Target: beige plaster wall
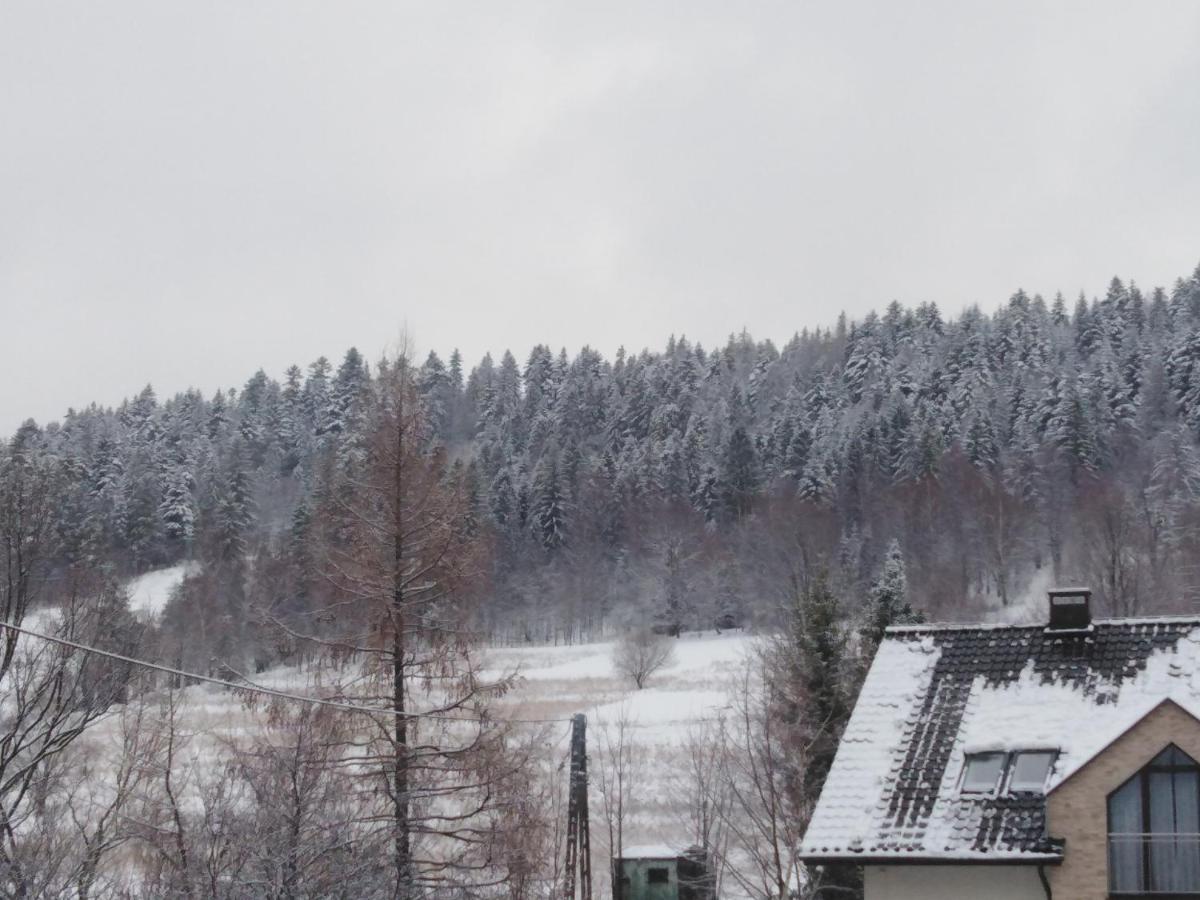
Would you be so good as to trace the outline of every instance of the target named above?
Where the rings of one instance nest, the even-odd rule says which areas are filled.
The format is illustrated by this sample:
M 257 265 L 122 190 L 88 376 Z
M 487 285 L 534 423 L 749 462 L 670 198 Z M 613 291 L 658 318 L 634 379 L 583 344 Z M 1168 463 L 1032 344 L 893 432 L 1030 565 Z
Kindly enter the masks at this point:
M 1158 707 L 1054 790 L 1047 799 L 1048 833 L 1053 837 L 1066 839 L 1065 856 L 1061 866 L 1046 868 L 1055 900 L 1102 900 L 1108 896 L 1107 846 L 1107 796 L 1144 766 L 1169 744 L 1173 743 L 1194 758 L 1200 760 L 1200 722 L 1172 702 L 1167 702 Z
M 930 866 L 914 865 L 868 866 L 864 869 L 865 900 L 972 900 L 1046 900 L 1035 866 L 1013 865 L 975 865 L 967 866 L 945 865 Z

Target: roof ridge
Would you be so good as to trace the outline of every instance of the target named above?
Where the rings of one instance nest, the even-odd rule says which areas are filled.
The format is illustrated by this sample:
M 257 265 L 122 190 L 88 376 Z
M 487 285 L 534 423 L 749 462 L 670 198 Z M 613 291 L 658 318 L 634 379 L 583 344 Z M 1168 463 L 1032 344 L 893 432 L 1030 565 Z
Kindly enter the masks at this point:
M 909 634 L 927 632 L 962 631 L 968 630 L 985 631 L 1047 630 L 1047 623 L 975 623 L 931 622 L 916 624 L 906 624 L 887 626 L 886 633 L 892 634 Z M 1097 618 L 1092 620 L 1092 625 L 1103 625 L 1107 626 L 1122 625 L 1186 623 L 1200 624 L 1200 612 L 1187 614 Z

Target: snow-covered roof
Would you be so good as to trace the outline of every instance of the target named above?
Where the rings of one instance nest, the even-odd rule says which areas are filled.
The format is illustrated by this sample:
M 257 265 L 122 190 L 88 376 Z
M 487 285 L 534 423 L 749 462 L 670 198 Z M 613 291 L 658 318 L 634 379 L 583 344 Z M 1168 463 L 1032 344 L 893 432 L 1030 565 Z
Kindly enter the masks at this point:
M 801 852 L 809 859 L 882 859 L 986 861 L 1031 861 L 1060 859 L 1061 851 L 1045 834 L 1045 798 L 1042 794 L 962 795 L 957 788 L 965 754 L 990 750 L 1053 749 L 1059 751 L 1047 785 L 1048 792 L 1166 698 L 1195 714 L 1200 710 L 1200 616 L 1156 619 L 1096 620 L 1087 631 L 1053 632 L 1042 626 L 973 627 L 911 626 L 889 630 L 870 670 L 807 831 Z
M 665 860 L 673 860 L 685 854 L 684 853 L 666 844 L 646 844 L 632 846 L 623 848 L 620 858 L 624 860 L 640 860 L 644 859 Z

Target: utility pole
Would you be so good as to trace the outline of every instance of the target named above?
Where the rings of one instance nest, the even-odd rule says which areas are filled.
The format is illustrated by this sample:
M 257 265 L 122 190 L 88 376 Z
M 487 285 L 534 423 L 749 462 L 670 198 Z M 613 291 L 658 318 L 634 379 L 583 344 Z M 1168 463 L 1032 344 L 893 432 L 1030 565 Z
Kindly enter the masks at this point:
M 564 888 L 564 900 L 576 900 L 576 880 L 578 875 L 579 900 L 592 900 L 592 895 L 588 801 L 586 737 L 586 716 L 577 713 L 573 718 L 570 756 L 571 760 L 569 780 L 567 837 Z

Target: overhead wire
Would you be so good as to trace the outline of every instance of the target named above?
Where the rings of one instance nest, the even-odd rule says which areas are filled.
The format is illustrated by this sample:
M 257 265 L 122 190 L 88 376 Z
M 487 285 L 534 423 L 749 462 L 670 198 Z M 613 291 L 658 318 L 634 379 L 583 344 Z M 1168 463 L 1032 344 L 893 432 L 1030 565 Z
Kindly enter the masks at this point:
M 239 683 L 183 670 L 117 653 L 56 636 L 42 633 L 9 623 L 0 621 L 0 627 L 26 636 L 123 663 L 198 682 L 213 684 L 235 691 L 247 692 L 277 699 L 311 704 L 344 711 L 379 716 L 399 716 L 410 719 L 505 724 L 558 724 L 571 722 L 571 718 L 532 718 L 454 715 L 400 710 L 392 708 L 368 706 L 289 692 L 257 685 L 252 682 Z

